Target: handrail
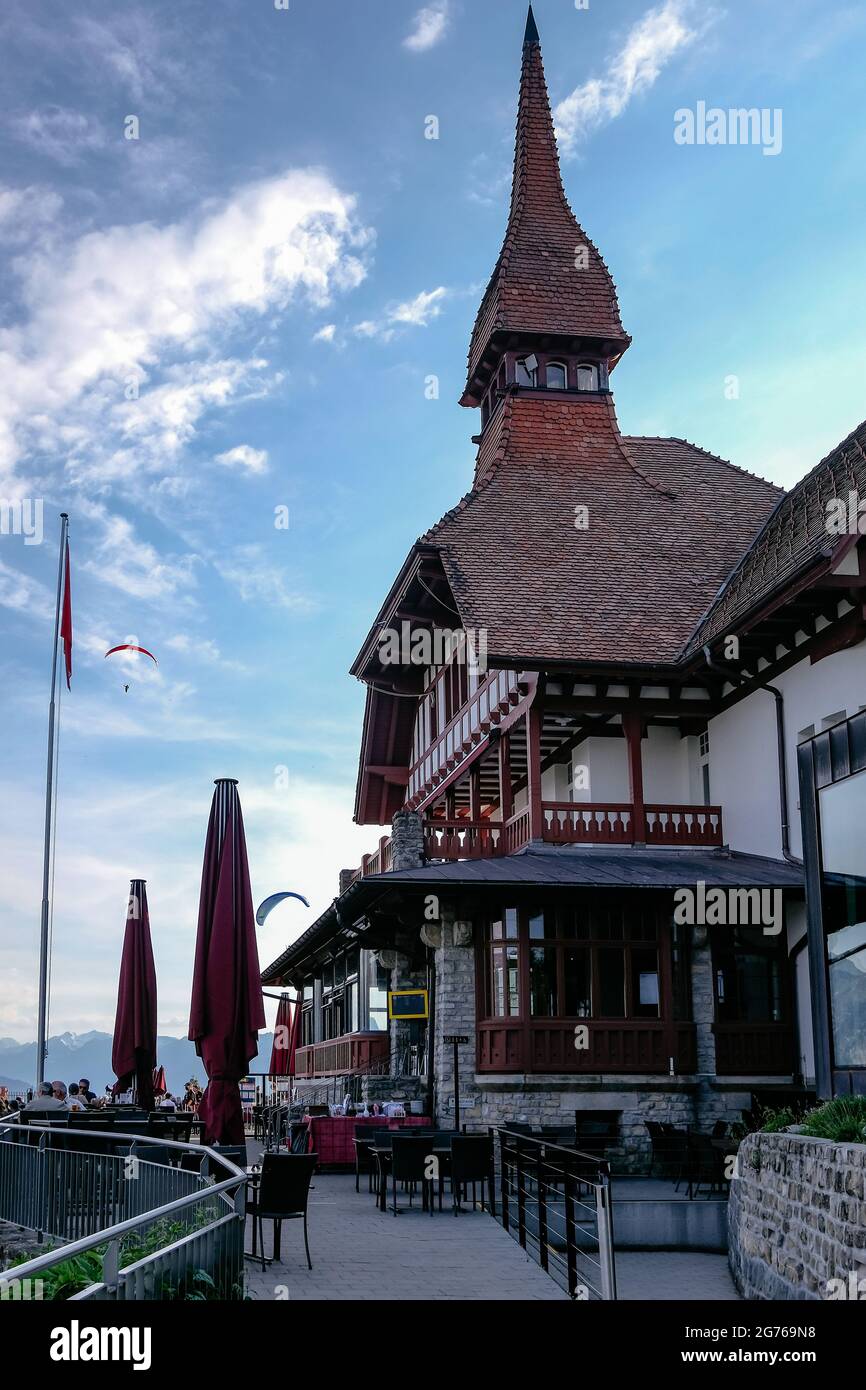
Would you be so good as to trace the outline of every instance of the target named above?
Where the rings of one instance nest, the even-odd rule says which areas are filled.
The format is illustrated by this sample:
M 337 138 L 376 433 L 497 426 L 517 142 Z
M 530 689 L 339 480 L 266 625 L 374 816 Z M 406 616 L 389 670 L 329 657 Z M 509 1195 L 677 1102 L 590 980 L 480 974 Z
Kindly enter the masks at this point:
M 172 1148 L 212 1157 L 231 1170 L 234 1176 L 217 1183 L 209 1182 L 197 1191 L 75 1241 L 69 1242 L 56 1249 L 14 1267 L 14 1277 L 18 1279 L 27 1278 L 68 1259 L 96 1248 L 151 1222 L 200 1203 L 206 1197 L 224 1196 L 230 1188 L 237 1189 L 239 1182 L 246 1183 L 247 1174 L 219 1150 L 205 1145 L 195 1145 L 112 1130 L 76 1130 L 71 1125 L 66 1132 L 111 1139 L 129 1139 L 136 1143 L 149 1143 L 162 1148 Z M 43 1135 L 59 1133 L 58 1129 L 51 1126 L 15 1123 L 2 1120 L 0 1128 L 26 1134 L 35 1130 Z M 244 1210 L 239 1211 L 235 1200 L 235 1215 L 242 1219 Z

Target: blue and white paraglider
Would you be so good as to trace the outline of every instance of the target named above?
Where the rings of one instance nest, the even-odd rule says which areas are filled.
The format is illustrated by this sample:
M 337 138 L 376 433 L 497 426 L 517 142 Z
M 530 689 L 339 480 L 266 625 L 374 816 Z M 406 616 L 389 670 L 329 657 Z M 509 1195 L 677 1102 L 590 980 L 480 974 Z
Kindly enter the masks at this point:
M 263 925 L 268 916 L 275 906 L 287 898 L 294 898 L 299 900 L 305 907 L 309 908 L 309 902 L 304 896 L 296 892 L 284 891 L 268 896 L 259 906 L 256 913 L 256 921 L 258 925 Z

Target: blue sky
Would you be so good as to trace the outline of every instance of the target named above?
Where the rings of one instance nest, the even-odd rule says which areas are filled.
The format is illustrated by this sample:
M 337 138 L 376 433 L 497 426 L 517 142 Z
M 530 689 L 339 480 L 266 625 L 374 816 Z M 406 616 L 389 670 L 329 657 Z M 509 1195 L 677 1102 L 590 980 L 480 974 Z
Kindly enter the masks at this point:
M 350 823 L 364 693 L 346 671 L 411 541 L 461 495 L 471 480 L 475 415 L 457 407 L 472 320 L 504 232 L 525 6 L 522 0 L 294 0 L 282 11 L 270 0 L 8 1 L 0 18 L 3 140 L 0 144 L 0 498 L 44 498 L 45 543 L 0 534 L 0 708 L 5 736 L 0 782 L 0 1034 L 34 1037 L 45 725 L 58 512 L 70 511 L 76 644 L 73 692 L 63 700 L 51 1031 L 111 1027 L 128 877 L 146 876 L 160 983 L 160 1031 L 185 1033 L 202 845 L 214 776 L 239 777 L 256 897 L 289 886 L 323 907 L 335 891 L 337 871 L 374 847 L 379 831 Z M 866 11 L 856 4 L 769 0 L 728 3 L 538 0 L 535 10 L 562 137 L 565 185 L 576 213 L 612 268 L 632 345 L 612 382 L 624 432 L 681 435 L 781 484 L 791 484 L 863 418 L 865 127 L 845 93 L 859 92 Z M 697 104 L 782 109 L 783 149 L 773 158 L 754 146 L 678 146 L 673 113 Z M 298 907 L 282 906 L 260 935 L 264 964 L 310 921 Z M 102 652 L 134 637 L 161 659 L 120 671 Z M 439 140 L 424 139 L 429 115 L 439 119 Z M 274 527 L 278 507 L 289 508 L 289 529 Z M 424 393 L 428 376 L 439 377 L 439 399 Z

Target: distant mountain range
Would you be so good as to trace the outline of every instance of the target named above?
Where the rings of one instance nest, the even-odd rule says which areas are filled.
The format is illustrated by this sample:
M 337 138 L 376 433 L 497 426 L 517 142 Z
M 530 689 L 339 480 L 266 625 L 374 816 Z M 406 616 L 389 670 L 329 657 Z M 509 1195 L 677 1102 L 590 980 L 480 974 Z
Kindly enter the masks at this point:
M 60 1079 L 67 1083 L 87 1077 L 97 1095 L 116 1080 L 111 1067 L 112 1034 L 92 1031 L 81 1035 L 68 1032 L 49 1038 L 45 1074 L 47 1079 Z M 158 1064 L 164 1066 L 169 1091 L 182 1092 L 185 1082 L 194 1076 L 204 1085 L 207 1079 L 204 1067 L 189 1039 L 160 1036 L 158 1040 Z M 36 1068 L 36 1043 L 21 1044 L 10 1038 L 0 1038 L 0 1085 L 8 1086 L 11 1091 L 25 1090 L 33 1084 Z M 259 1040 L 259 1055 L 251 1061 L 250 1072 L 265 1071 L 269 1064 L 273 1039 L 271 1033 L 261 1033 Z

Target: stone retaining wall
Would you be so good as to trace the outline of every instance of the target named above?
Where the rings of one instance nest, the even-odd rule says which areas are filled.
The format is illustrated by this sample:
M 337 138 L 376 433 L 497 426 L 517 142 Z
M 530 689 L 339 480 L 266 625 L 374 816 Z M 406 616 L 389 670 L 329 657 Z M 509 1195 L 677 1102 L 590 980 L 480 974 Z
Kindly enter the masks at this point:
M 788 1133 L 768 1134 L 749 1134 L 739 1149 L 737 1174 L 731 1184 L 728 1219 L 730 1268 L 740 1293 L 747 1299 L 798 1300 L 851 1296 L 850 1288 L 862 1280 L 861 1298 L 866 1298 L 866 1204 L 863 1184 L 866 1177 L 866 1145 L 842 1144 Z M 828 1286 L 831 1280 L 842 1281 L 841 1285 Z

